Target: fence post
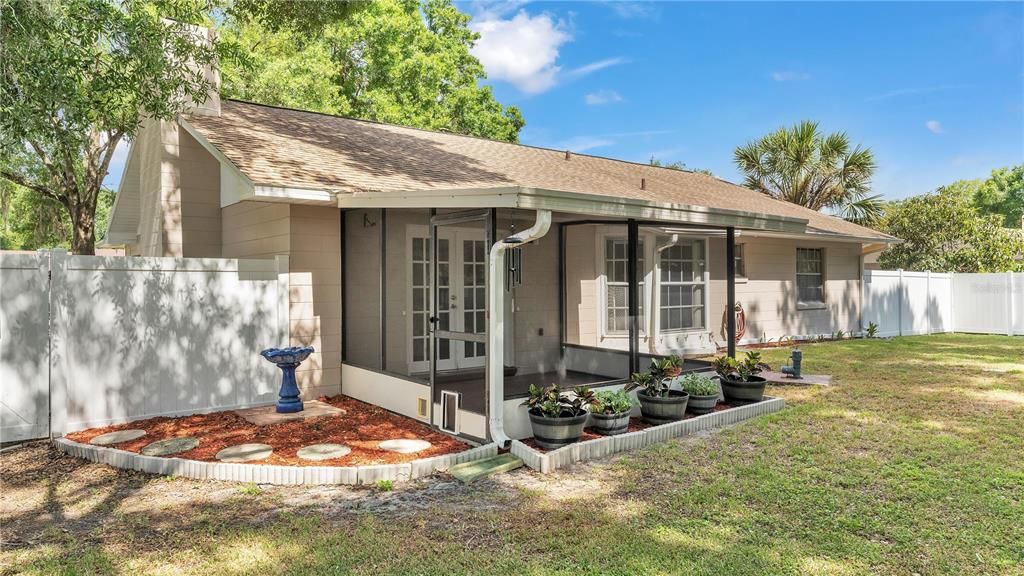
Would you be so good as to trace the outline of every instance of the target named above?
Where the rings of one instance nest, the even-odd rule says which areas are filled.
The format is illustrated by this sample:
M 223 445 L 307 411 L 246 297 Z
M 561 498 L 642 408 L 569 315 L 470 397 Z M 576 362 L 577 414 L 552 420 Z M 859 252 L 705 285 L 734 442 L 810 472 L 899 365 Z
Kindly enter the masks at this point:
M 930 309 L 930 304 L 932 300 L 931 285 L 931 270 L 926 270 L 926 283 L 925 328 L 925 333 L 929 335 L 933 334 L 932 327 L 932 323 Z
M 901 267 L 898 271 L 898 336 L 903 336 L 903 310 L 905 297 L 904 290 L 904 272 Z
M 62 249 L 54 249 L 49 252 L 49 270 L 50 274 L 49 289 L 49 411 L 49 438 L 61 437 L 67 430 L 67 368 L 66 360 L 68 352 L 67 345 L 67 304 L 66 271 L 68 260 L 68 253 Z
M 1014 336 L 1015 307 L 1014 294 L 1014 275 L 1012 271 L 1006 273 L 1007 306 L 1007 336 Z

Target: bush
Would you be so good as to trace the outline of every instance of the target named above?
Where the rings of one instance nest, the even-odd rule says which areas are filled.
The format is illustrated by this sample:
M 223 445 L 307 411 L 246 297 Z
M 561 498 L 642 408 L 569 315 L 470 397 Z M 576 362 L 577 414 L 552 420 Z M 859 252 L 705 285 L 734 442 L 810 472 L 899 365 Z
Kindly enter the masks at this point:
M 617 414 L 631 410 L 634 402 L 631 396 L 623 390 L 617 391 L 606 391 L 595 393 L 595 401 L 591 407 L 591 412 L 605 414 Z
M 704 396 L 717 395 L 719 391 L 719 385 L 717 381 L 708 375 L 703 374 L 691 373 L 683 376 L 681 382 L 682 390 L 693 396 Z

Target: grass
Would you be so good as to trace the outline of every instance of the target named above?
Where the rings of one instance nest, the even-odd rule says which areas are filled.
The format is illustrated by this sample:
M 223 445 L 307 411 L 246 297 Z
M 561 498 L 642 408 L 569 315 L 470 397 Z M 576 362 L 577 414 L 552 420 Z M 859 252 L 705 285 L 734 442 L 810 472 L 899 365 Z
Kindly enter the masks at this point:
M 883 340 L 859 340 L 803 346 L 805 372 L 834 374 L 835 386 L 828 388 L 776 387 L 768 392 L 788 399 L 785 411 L 708 436 L 665 443 L 606 462 L 547 477 L 521 471 L 464 487 L 441 489 L 447 484 L 337 493 L 362 504 L 331 509 L 342 497 L 316 500 L 319 489 L 250 489 L 223 484 L 157 478 L 65 462 L 19 473 L 2 472 L 0 515 L 6 542 L 17 536 L 24 543 L 0 553 L 0 573 L 55 574 L 482 574 L 1024 574 L 1024 338 L 947 335 Z M 773 366 L 785 361 L 787 348 L 763 353 Z M 225 500 L 209 500 L 218 489 L 226 492 Z M 16 514 L 9 509 L 14 498 L 23 503 Z M 390 498 L 405 498 L 388 509 Z

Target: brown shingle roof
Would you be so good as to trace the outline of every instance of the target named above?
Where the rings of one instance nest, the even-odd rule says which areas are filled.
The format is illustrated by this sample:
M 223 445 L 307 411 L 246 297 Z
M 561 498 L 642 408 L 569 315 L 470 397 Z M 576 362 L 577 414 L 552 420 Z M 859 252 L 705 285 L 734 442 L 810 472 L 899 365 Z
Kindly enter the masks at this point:
M 575 153 L 567 161 L 565 152 L 483 139 L 223 99 L 221 116 L 193 116 L 188 121 L 257 185 L 304 188 L 342 192 L 363 191 L 404 191 L 504 187 L 515 186 L 736 210 L 808 220 L 808 231 L 884 239 L 889 237 L 873 230 L 786 202 L 775 200 L 761 193 L 706 175 Z M 640 187 L 641 177 L 646 181 L 645 190 Z

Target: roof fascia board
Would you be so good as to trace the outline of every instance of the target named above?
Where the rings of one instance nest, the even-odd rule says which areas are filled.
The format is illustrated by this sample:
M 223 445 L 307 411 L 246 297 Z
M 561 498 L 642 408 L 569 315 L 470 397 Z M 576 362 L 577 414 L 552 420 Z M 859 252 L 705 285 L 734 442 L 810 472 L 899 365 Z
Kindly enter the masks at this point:
M 284 187 L 261 185 L 255 185 L 253 191 L 253 199 L 257 200 L 278 201 L 284 201 L 293 200 L 305 203 L 314 204 L 335 205 L 335 194 L 324 190 L 307 189 L 303 188 Z
M 183 128 L 194 138 L 212 155 L 220 162 L 222 167 L 227 167 L 238 179 L 243 185 L 243 189 L 237 198 L 227 203 L 229 205 L 253 196 L 255 187 L 251 179 L 232 162 L 215 146 L 194 126 L 180 114 L 177 119 L 179 125 Z M 226 204 L 221 201 L 222 208 Z
M 518 207 L 529 209 L 546 209 L 599 216 L 671 221 L 703 224 L 711 226 L 799 233 L 805 231 L 807 220 L 802 219 L 682 204 L 661 203 L 651 201 L 549 190 L 524 188 Z
M 818 232 L 809 230 L 802 233 L 782 233 L 767 231 L 756 231 L 748 232 L 746 236 L 759 237 L 768 237 L 794 239 L 804 240 L 811 238 L 824 241 L 857 243 L 860 244 L 881 244 L 883 248 L 889 244 L 902 242 L 899 239 L 886 237 L 872 237 L 823 232 Z
M 477 208 L 517 208 L 533 210 L 541 209 L 594 216 L 656 220 L 701 224 L 709 226 L 781 231 L 799 233 L 805 230 L 807 220 L 677 204 L 670 204 L 597 195 L 510 186 L 491 188 L 428 190 L 392 192 L 361 192 L 338 194 L 338 207 L 343 208 Z

